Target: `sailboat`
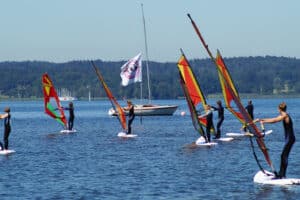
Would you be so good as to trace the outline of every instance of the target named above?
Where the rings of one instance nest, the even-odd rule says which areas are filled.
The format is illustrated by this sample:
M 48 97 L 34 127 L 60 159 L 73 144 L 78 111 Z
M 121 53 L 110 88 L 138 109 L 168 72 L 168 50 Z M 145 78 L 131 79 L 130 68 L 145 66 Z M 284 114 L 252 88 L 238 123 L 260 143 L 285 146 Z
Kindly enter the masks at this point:
M 139 54 L 129 60 L 121 67 L 121 71 L 120 75 L 122 79 L 121 85 L 126 86 L 130 84 L 134 84 L 140 81 L 141 101 L 143 96 L 142 91 L 142 66 L 141 53 L 139 53 Z M 177 106 L 166 105 L 166 106 L 159 105 L 145 104 L 136 104 L 135 106 L 134 104 L 135 115 L 139 116 L 143 116 L 164 115 L 171 115 L 176 111 L 177 107 Z M 109 115 L 117 115 L 117 113 L 114 108 L 112 108 L 108 111 Z M 125 111 L 125 114 L 128 114 L 128 111 Z
M 61 130 L 61 133 L 66 133 L 75 132 L 75 130 L 67 130 L 67 121 L 65 116 L 64 111 L 62 107 L 56 91 L 52 82 L 52 81 L 47 73 L 46 73 L 42 75 L 42 83 L 44 98 L 44 105 L 45 113 L 49 115 L 49 116 L 53 118 L 64 127 L 64 130 Z
M 115 110 L 117 110 L 117 116 L 119 121 L 122 128 L 122 131 L 118 133 L 118 136 L 121 137 L 135 137 L 138 135 L 132 134 L 126 134 L 128 128 L 127 125 L 126 116 L 124 111 L 119 104 L 113 95 L 111 91 L 105 82 L 103 77 L 99 69 L 98 69 L 93 61 L 91 61 L 91 63 L 100 82 L 104 89 L 106 94 L 112 105 Z
M 151 90 L 150 83 L 149 64 L 148 50 L 146 29 L 145 20 L 143 8 L 143 4 L 141 4 L 142 14 L 143 19 L 144 37 L 145 47 L 146 59 L 145 64 L 146 62 L 147 83 L 148 95 L 148 104 L 136 104 L 134 105 L 135 115 L 140 116 L 146 116 L 165 115 L 173 115 L 176 110 L 177 110 L 178 106 L 179 105 L 156 105 L 151 103 Z M 117 114 L 115 110 L 114 109 L 110 109 L 109 111 L 109 115 L 115 115 Z M 141 99 L 142 97 L 142 82 L 140 86 L 141 88 Z

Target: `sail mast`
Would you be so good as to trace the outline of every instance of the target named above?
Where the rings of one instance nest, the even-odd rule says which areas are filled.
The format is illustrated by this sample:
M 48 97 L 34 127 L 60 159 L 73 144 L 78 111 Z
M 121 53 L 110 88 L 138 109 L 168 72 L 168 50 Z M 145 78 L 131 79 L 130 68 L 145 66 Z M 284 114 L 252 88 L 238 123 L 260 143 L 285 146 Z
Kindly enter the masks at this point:
M 144 38 L 145 49 L 146 57 L 146 62 L 147 78 L 148 94 L 148 98 L 150 104 L 151 102 L 151 95 L 150 82 L 149 67 L 148 60 L 149 62 L 148 52 L 147 37 L 146 28 L 145 19 L 144 15 L 143 4 L 141 4 L 142 16 L 143 22 Z M 141 90 L 142 92 L 142 89 Z
M 219 75 L 221 83 L 223 81 L 232 97 L 241 114 L 244 119 L 245 123 L 249 129 L 252 134 L 255 134 L 257 143 L 259 146 L 264 155 L 267 162 L 273 171 L 275 171 L 274 167 L 268 153 L 268 150 L 265 145 L 263 139 L 263 135 L 256 126 L 245 109 L 240 101 L 238 94 L 233 88 L 233 82 L 231 86 L 230 83 L 231 78 L 228 72 L 228 78 L 227 76 L 226 78 L 220 68 L 220 66 L 216 59 L 213 56 L 203 38 L 198 28 L 193 20 L 190 15 L 191 14 L 187 14 L 197 34 L 210 57 L 216 66 L 220 76 Z M 225 69 L 227 73 L 228 71 L 226 66 L 222 59 L 222 63 L 224 68 Z

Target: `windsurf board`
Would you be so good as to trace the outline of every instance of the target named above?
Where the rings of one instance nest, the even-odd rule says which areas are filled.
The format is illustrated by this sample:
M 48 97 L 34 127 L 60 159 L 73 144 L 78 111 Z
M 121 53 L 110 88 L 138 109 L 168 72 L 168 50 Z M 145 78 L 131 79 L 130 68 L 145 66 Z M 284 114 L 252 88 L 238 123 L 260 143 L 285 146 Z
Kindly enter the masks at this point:
M 206 142 L 204 138 L 204 136 L 203 138 L 202 136 L 198 138 L 195 142 L 196 145 L 199 146 L 213 146 L 219 144 L 215 142 Z
M 240 137 L 249 136 L 249 133 L 245 132 L 238 133 L 230 132 L 231 133 L 226 133 L 226 136 L 233 137 Z M 265 135 L 268 135 L 272 133 L 274 131 L 272 130 L 267 130 L 266 132 L 265 130 Z
M 72 129 L 72 130 L 64 129 L 65 130 L 61 130 L 60 133 L 74 133 L 78 131 L 74 129 Z
M 257 172 L 253 179 L 254 182 L 256 183 L 270 185 L 283 185 L 281 186 L 288 185 L 300 185 L 300 179 L 296 178 L 276 178 L 274 174 L 275 173 L 270 172 L 266 170 L 263 171 L 265 172 L 261 171 Z
M 10 154 L 15 153 L 15 150 L 9 149 L 7 150 L 0 150 L 0 155 L 6 155 Z
M 118 135 L 118 137 L 127 138 L 133 138 L 138 136 L 134 134 L 127 134 L 124 132 L 119 132 Z
M 232 137 L 219 137 L 221 138 L 218 138 L 214 139 L 213 137 L 214 142 L 215 141 L 228 142 L 234 140 L 234 138 Z

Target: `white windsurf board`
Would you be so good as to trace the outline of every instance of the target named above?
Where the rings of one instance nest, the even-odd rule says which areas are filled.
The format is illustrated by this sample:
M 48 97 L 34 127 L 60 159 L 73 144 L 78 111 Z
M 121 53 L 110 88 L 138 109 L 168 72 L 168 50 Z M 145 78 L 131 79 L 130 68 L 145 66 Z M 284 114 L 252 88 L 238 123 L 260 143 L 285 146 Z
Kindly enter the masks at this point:
M 78 131 L 74 129 L 72 129 L 72 130 L 64 129 L 65 130 L 61 130 L 60 133 L 74 133 Z
M 243 132 L 239 133 L 229 132 L 231 133 L 226 133 L 226 136 L 233 137 L 240 137 L 249 136 L 249 133 Z M 266 132 L 265 130 L 265 135 L 268 135 L 272 133 L 274 131 L 272 130 L 267 130 Z
M 300 179 L 294 178 L 276 178 L 274 174 L 274 173 L 264 170 L 264 172 L 261 171 L 257 172 L 253 179 L 254 182 L 256 183 L 270 185 L 282 185 L 280 186 L 289 185 L 300 185 Z
M 6 155 L 10 154 L 15 153 L 15 150 L 9 149 L 7 150 L 0 150 L 0 155 Z
M 124 132 L 119 132 L 118 135 L 118 137 L 127 138 L 133 138 L 138 136 L 134 134 L 127 134 Z
M 215 141 L 228 142 L 232 141 L 233 140 L 235 139 L 232 137 L 219 137 L 221 138 L 212 139 Z
M 204 136 L 203 138 L 202 136 L 198 138 L 195 142 L 196 145 L 199 146 L 213 146 L 219 144 L 215 142 L 206 142 L 204 138 Z

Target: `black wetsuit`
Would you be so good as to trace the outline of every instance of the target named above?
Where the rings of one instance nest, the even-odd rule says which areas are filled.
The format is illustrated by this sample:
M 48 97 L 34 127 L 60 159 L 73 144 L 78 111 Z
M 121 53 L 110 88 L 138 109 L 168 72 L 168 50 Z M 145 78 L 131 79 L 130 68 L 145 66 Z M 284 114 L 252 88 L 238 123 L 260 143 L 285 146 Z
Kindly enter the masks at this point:
M 209 112 L 206 116 L 207 123 L 206 126 L 206 134 L 208 142 L 212 141 L 210 139 L 210 132 L 213 127 L 214 127 L 213 122 L 213 113 L 214 112 L 210 111 Z
M 221 136 L 221 126 L 224 120 L 224 107 L 222 105 L 218 105 L 218 107 L 214 107 L 212 106 L 213 109 L 218 111 L 218 118 L 217 127 L 217 131 L 216 138 L 220 138 Z
M 254 113 L 253 115 L 254 108 L 253 104 L 248 104 L 246 107 L 246 109 L 250 116 L 253 121 L 254 118 Z
M 74 112 L 74 107 L 67 107 L 69 108 L 64 108 L 64 110 L 69 110 L 69 114 L 68 125 L 68 130 L 72 130 L 73 129 L 73 125 L 75 117 Z
M 292 120 L 288 114 L 289 119 L 289 123 L 286 123 L 284 119 L 283 122 L 283 124 L 285 136 L 285 143 L 281 156 L 281 164 L 279 173 L 279 177 L 286 177 L 286 171 L 288 164 L 288 157 L 291 149 L 295 141 L 295 137 L 293 128 L 293 124 Z
M 9 113 L 8 115 L 5 119 L 4 117 L 4 147 L 3 145 L 0 141 L 1 150 L 5 149 L 6 151 L 8 148 L 8 141 L 9 135 L 11 131 L 10 120 L 11 117 Z
M 131 134 L 131 125 L 135 117 L 134 111 L 134 107 L 133 105 L 129 111 L 129 115 L 128 126 L 128 130 L 127 134 Z

